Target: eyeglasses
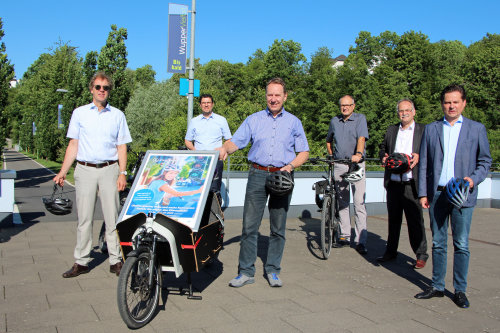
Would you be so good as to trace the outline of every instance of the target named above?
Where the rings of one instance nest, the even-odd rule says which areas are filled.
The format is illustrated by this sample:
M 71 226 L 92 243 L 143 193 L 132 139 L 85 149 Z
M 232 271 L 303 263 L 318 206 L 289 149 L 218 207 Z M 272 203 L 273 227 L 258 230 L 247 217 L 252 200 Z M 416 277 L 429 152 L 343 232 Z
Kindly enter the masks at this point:
M 398 113 L 406 113 L 406 112 L 410 113 L 414 110 L 412 109 L 398 109 Z
M 342 104 L 340 105 L 343 109 L 343 107 L 350 107 L 354 105 L 355 104 Z
M 95 85 L 94 88 L 99 91 L 100 89 L 101 91 L 101 87 L 104 91 L 110 91 L 111 89 L 112 88 L 108 85 L 102 85 L 104 86 L 99 85 Z

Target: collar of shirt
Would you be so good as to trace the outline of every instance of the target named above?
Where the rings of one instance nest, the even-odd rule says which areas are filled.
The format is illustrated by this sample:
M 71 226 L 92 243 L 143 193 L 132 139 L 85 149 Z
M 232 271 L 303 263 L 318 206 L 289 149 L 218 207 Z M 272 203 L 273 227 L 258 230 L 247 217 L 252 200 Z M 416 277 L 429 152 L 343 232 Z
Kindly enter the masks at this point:
M 97 106 L 92 102 L 90 106 L 90 109 L 93 110 L 97 110 L 99 113 L 99 110 Z M 111 104 L 107 103 L 106 107 L 101 110 L 103 112 L 107 111 L 111 111 L 110 105 Z
M 199 115 L 201 116 L 200 119 L 206 119 L 204 120 L 212 119 L 214 118 L 214 114 L 213 112 L 207 117 L 206 117 L 202 114 Z
M 445 117 L 443 117 L 443 120 L 444 124 L 451 127 L 451 123 L 447 121 Z M 463 121 L 463 117 L 461 114 L 456 122 L 457 123 L 462 123 Z
M 406 130 L 405 128 L 404 130 L 402 123 L 400 123 L 399 128 L 399 130 L 403 131 L 410 130 L 410 131 L 414 130 L 415 125 L 415 121 L 413 121 Z
M 272 117 L 275 118 L 274 114 L 267 108 L 266 107 L 267 115 Z M 282 117 L 284 112 L 283 113 L 284 109 L 283 107 L 278 114 L 277 113 L 276 117 Z

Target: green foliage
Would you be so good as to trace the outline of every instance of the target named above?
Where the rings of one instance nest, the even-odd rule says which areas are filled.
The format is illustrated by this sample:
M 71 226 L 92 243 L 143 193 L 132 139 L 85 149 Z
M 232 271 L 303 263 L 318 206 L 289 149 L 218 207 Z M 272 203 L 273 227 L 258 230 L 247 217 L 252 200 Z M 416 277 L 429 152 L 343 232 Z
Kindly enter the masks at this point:
M 21 113 L 21 119 L 17 122 L 20 127 L 20 138 L 23 147 L 37 151 L 40 157 L 55 160 L 60 159 L 61 150 L 65 143 L 65 131 L 75 105 L 76 96 L 81 95 L 81 87 L 78 82 L 81 75 L 81 60 L 77 55 L 75 48 L 65 43 L 58 42 L 55 49 L 46 54 L 42 54 L 29 71 L 19 86 L 17 94 L 19 106 Z M 65 129 L 58 129 L 58 104 L 63 104 L 62 119 Z M 56 92 L 57 89 L 67 89 L 67 93 Z M 33 122 L 36 127 L 36 135 L 33 136 Z
M 166 126 L 166 122 L 178 110 L 177 106 L 184 101 L 178 94 L 178 85 L 172 80 L 160 83 L 154 84 L 149 87 L 143 86 L 139 86 L 134 93 L 125 111 L 125 113 L 133 141 L 132 145 L 134 150 L 139 151 L 143 151 L 149 149 L 156 142 L 165 140 L 160 139 L 161 133 L 161 129 Z M 182 121 L 185 129 L 187 116 L 185 115 Z M 183 142 L 178 142 L 177 146 L 183 143 L 184 136 L 181 137 Z M 180 128 L 180 123 L 176 125 Z
M 245 63 L 232 64 L 224 60 L 212 60 L 203 65 L 195 58 L 196 77 L 201 83 L 201 93 L 213 94 L 215 102 L 214 111 L 227 119 L 233 134 L 247 116 L 266 107 L 265 84 L 271 77 L 280 76 L 287 82 L 288 97 L 284 107 L 301 120 L 308 138 L 311 156 L 322 156 L 326 154 L 325 139 L 331 118 L 339 113 L 338 99 L 349 93 L 356 99 L 356 111 L 367 117 L 370 138 L 367 142 L 367 157 L 377 157 L 379 146 L 389 125 L 397 123 L 396 102 L 403 98 L 410 98 L 415 102 L 417 122 L 428 123 L 442 117 L 439 96 L 444 86 L 453 83 L 464 84 L 468 92 L 466 116 L 483 123 L 487 128 L 494 162 L 500 160 L 500 134 L 498 109 L 500 102 L 500 35 L 491 33 L 467 47 L 458 41 L 440 41 L 432 44 L 426 34 L 410 31 L 401 35 L 388 31 L 375 35 L 361 30 L 343 66 L 332 68 L 333 50 L 321 46 L 308 61 L 301 51 L 301 45 L 291 40 L 276 40 L 265 50 L 258 48 Z M 31 150 L 36 149 L 42 156 L 60 158 L 64 154 L 66 129 L 57 129 L 57 104 L 64 104 L 63 123 L 67 126 L 72 110 L 77 106 L 89 103 L 91 99 L 87 86 L 91 76 L 98 70 L 104 70 L 114 78 L 115 88 L 110 97 L 111 104 L 125 111 L 133 139 L 133 150 L 140 151 L 151 149 L 176 149 L 183 144 L 186 131 L 187 100 L 178 95 L 179 80 L 187 75 L 174 74 L 168 81 L 154 83 L 155 72 L 149 64 L 133 70 L 127 68 L 126 29 L 112 25 L 107 40 L 100 53 L 93 51 L 87 53 L 84 60 L 79 58 L 74 47 L 60 42 L 55 50 L 42 54 L 30 67 L 24 75 L 21 84 L 0 97 L 0 103 L 3 119 L 1 128 Z M 231 156 L 231 169 L 245 170 L 248 147 Z M 5 47 L 1 43 L 0 56 L 0 78 L 4 83 L 9 74 L 10 62 L 6 61 Z M 32 122 L 36 122 L 37 136 L 32 136 Z M 54 93 L 57 88 L 67 89 L 69 93 Z M 195 116 L 199 113 L 198 101 L 195 101 Z M 0 19 L 0 40 L 3 33 Z
M 5 34 L 3 30 L 3 22 L 0 16 L 0 141 L 2 146 L 5 141 L 6 135 L 6 131 L 5 131 L 8 118 L 6 116 L 6 111 L 5 109 L 8 104 L 8 98 L 9 84 L 10 80 L 14 77 L 14 66 L 10 62 L 7 56 L 5 43 L 1 41 Z
M 110 93 L 109 103 L 121 110 L 125 110 L 131 94 L 130 87 L 126 79 L 126 68 L 128 63 L 125 42 L 128 38 L 127 29 L 123 28 L 118 29 L 116 25 L 113 24 L 105 44 L 101 49 L 101 51 L 97 59 L 98 70 L 103 71 L 112 77 L 114 84 L 114 88 L 111 94 Z

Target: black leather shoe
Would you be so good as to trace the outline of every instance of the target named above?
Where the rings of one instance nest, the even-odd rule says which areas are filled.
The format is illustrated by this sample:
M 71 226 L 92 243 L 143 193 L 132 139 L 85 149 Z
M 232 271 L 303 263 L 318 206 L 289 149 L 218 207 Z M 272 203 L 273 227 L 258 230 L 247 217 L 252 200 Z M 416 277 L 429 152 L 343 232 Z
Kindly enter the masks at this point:
M 421 293 L 415 295 L 414 297 L 418 299 L 429 299 L 435 297 L 443 297 L 444 295 L 444 291 L 440 291 L 433 288 L 430 288 L 425 291 Z
M 459 307 L 462 308 L 469 308 L 470 304 L 464 292 L 456 292 L 453 298 L 454 303 Z
M 379 262 L 386 262 L 394 260 L 397 258 L 397 254 L 387 254 L 387 253 L 382 256 L 377 258 L 376 260 Z
M 63 277 L 66 278 L 70 278 L 78 276 L 78 275 L 87 273 L 90 271 L 88 267 L 89 266 L 83 266 L 76 263 L 72 266 L 72 268 L 62 274 Z
M 115 273 L 118 277 L 120 273 L 123 265 L 122 261 L 117 263 L 113 265 L 110 265 L 110 273 Z
M 356 247 L 356 251 L 360 254 L 362 255 L 366 255 L 368 252 L 364 244 L 359 243 Z

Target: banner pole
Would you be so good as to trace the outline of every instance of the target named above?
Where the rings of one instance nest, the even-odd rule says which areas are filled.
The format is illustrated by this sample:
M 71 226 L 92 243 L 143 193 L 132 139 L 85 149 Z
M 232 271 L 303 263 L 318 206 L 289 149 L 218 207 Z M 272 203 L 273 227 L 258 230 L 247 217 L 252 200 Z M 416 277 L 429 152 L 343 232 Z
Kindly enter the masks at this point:
M 191 21 L 191 30 L 190 51 L 189 74 L 189 79 L 188 102 L 187 125 L 191 120 L 193 116 L 194 96 L 194 57 L 195 51 L 194 53 L 195 45 L 195 27 L 196 5 L 196 0 L 192 0 Z

